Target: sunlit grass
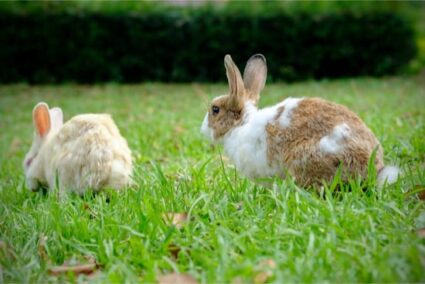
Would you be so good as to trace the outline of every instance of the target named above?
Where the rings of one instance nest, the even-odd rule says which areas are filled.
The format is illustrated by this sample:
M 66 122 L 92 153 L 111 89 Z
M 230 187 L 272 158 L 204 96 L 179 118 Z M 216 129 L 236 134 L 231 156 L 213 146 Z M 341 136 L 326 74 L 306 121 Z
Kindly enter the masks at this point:
M 272 259 L 276 266 L 268 268 L 267 281 L 284 282 L 424 282 L 425 241 L 415 233 L 417 229 L 425 227 L 425 205 L 415 194 L 405 195 L 407 191 L 425 186 L 425 87 L 422 82 L 409 78 L 391 79 L 362 79 L 266 86 L 260 105 L 273 104 L 288 96 L 320 96 L 349 106 L 370 126 L 384 146 L 387 163 L 399 165 L 405 174 L 401 182 L 382 191 L 371 190 L 365 193 L 359 188 L 336 195 L 326 194 L 326 198 L 299 188 L 288 179 L 271 188 L 258 186 L 239 176 L 221 153 L 222 147 L 209 145 L 198 131 L 205 112 L 207 99 L 226 92 L 226 85 L 165 85 L 161 84 L 78 86 L 69 85 L 36 87 L 21 85 L 0 87 L 0 163 L 0 278 L 7 282 L 45 282 L 49 280 L 73 280 L 72 275 L 54 276 L 47 273 L 50 267 L 71 259 L 84 262 L 84 257 L 93 256 L 99 265 L 96 274 L 90 276 L 90 281 L 155 281 L 159 275 L 174 271 L 191 275 L 201 282 L 255 282 L 264 268 L 259 263 Z M 123 192 L 80 197 L 72 194 L 60 199 L 54 194 L 29 193 L 25 188 L 21 163 L 32 139 L 31 111 L 35 103 L 42 100 L 63 108 L 66 120 L 77 113 L 110 112 L 133 151 L 136 166 L 134 186 Z M 188 214 L 187 222 L 180 230 L 164 222 L 163 212 L 183 212 Z M 170 245 L 180 250 L 176 259 Z M 88 276 L 78 275 L 80 281 Z

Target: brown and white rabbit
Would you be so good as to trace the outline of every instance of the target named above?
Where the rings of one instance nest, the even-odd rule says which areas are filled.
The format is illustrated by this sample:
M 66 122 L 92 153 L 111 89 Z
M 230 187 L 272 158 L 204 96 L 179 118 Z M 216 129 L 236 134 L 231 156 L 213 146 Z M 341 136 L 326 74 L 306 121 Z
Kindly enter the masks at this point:
M 223 142 L 225 152 L 238 170 L 247 177 L 252 179 L 274 177 L 284 178 L 288 172 L 300 186 L 316 186 L 332 180 L 341 164 L 342 176 L 344 180 L 359 177 L 366 178 L 369 159 L 376 148 L 376 155 L 374 163 L 378 176 L 378 185 L 382 186 L 385 182 L 391 183 L 397 180 L 399 173 L 398 167 L 384 166 L 383 151 L 376 137 L 357 115 L 344 106 L 329 102 L 319 98 L 288 98 L 274 106 L 261 109 L 257 108 L 260 93 L 264 87 L 267 74 L 266 58 L 262 55 L 257 53 L 249 59 L 245 68 L 243 77 L 229 54 L 224 59 L 230 94 L 217 97 L 213 100 L 202 124 L 201 131 L 213 141 Z
M 41 102 L 37 104 L 33 110 L 33 121 L 35 129 L 33 143 L 24 160 L 24 165 L 27 187 L 32 190 L 36 190 L 41 185 L 46 185 L 51 189 L 55 187 L 57 181 L 61 191 L 66 189 L 81 194 L 88 189 L 97 191 L 103 188 L 112 188 L 119 189 L 129 184 L 131 180 L 132 168 L 132 161 L 131 152 L 126 141 L 121 135 L 110 115 L 104 114 L 86 114 L 78 115 L 63 124 L 63 114 L 61 109 L 57 107 L 50 109 L 46 103 Z

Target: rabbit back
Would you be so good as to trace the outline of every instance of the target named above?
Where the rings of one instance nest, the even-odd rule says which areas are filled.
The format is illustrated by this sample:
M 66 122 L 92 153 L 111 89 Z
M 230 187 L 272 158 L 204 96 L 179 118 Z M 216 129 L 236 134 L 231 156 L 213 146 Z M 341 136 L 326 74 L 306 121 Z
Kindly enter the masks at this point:
M 132 169 L 132 164 L 131 153 L 126 141 L 121 135 L 117 127 L 110 116 L 105 114 L 85 114 L 76 116 L 64 124 L 62 128 L 54 135 L 43 149 L 45 160 L 44 165 L 45 175 L 50 188 L 54 188 L 58 179 L 60 188 L 65 187 L 77 192 L 81 193 L 88 188 L 92 189 L 96 191 L 108 187 L 119 189 L 123 187 L 129 183 Z

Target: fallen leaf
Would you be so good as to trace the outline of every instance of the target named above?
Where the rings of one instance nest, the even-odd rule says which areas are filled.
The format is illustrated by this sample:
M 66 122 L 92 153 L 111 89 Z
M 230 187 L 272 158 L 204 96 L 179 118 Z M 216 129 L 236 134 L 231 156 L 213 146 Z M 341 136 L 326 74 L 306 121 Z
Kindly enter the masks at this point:
M 417 186 L 416 188 L 421 191 L 418 192 L 418 198 L 421 200 L 425 200 L 425 186 Z
M 85 202 L 83 206 L 84 210 L 85 210 L 89 212 L 90 219 L 95 219 L 97 216 L 96 212 L 93 211 L 90 206 L 86 203 Z
M 187 274 L 182 274 L 173 272 L 173 273 L 168 274 L 160 276 L 158 279 L 158 283 L 161 284 L 197 284 L 198 282 L 191 276 Z
M 96 259 L 92 256 L 90 255 L 88 256 L 84 256 L 84 257 L 89 263 L 93 263 L 97 265 Z
M 94 280 L 99 280 L 97 281 L 96 282 L 100 282 L 99 281 L 103 275 L 102 274 L 99 270 L 96 271 L 90 274 L 86 274 L 85 276 L 88 281 L 90 281 L 94 282 L 96 281 Z M 86 283 L 88 282 L 84 282 L 82 283 Z
M 273 272 L 271 271 L 276 268 L 276 264 L 274 260 L 272 259 L 265 259 L 260 262 L 257 266 L 258 273 L 255 275 L 254 279 L 254 283 L 264 283 L 268 280 L 273 276 Z
M 168 250 L 175 259 L 179 258 L 178 257 L 179 252 L 181 251 L 180 247 L 174 244 L 169 244 L 167 248 Z
M 61 265 L 59 266 L 52 266 L 48 268 L 48 272 L 53 275 L 56 275 L 68 273 L 72 273 L 77 275 L 81 274 L 90 275 L 94 274 L 99 266 L 94 257 L 89 255 L 90 256 L 84 256 L 84 259 L 89 263 L 80 263 L 77 259 L 73 258 L 66 261 Z
M 41 234 L 40 233 L 39 240 L 37 248 L 40 258 L 45 261 L 49 261 L 48 254 L 47 256 L 46 246 L 47 236 L 43 235 L 45 234 Z
M 97 267 L 98 266 L 94 263 L 88 263 L 88 264 L 68 265 L 55 266 L 48 268 L 48 272 L 53 275 L 59 275 L 64 273 L 83 274 L 90 274 L 94 273 Z
M 416 233 L 419 237 L 424 238 L 425 238 L 425 228 L 421 228 L 421 229 L 416 230 Z
M 263 271 L 256 274 L 256 276 L 254 278 L 254 283 L 261 283 L 261 284 L 266 282 L 272 275 L 272 273 L 267 271 Z
M 231 282 L 231 284 L 242 284 L 246 283 L 242 277 L 238 276 L 238 277 L 233 278 Z
M 261 261 L 258 266 L 262 268 L 267 268 L 274 269 L 276 268 L 276 264 L 274 260 L 272 259 L 266 259 L 262 261 Z
M 166 224 L 174 225 L 176 228 L 181 229 L 186 222 L 188 217 L 187 213 L 164 213 L 163 215 L 163 219 L 168 223 Z

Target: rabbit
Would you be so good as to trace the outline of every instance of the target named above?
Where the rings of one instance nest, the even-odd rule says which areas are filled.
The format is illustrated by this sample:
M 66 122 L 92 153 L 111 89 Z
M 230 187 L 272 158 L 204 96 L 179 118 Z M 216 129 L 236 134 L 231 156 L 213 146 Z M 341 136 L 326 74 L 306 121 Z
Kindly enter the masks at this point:
M 297 185 L 304 187 L 321 187 L 325 183 L 331 182 L 340 166 L 342 167 L 341 177 L 345 181 L 359 177 L 366 179 L 369 161 L 375 150 L 374 166 L 378 174 L 377 183 L 379 187 L 397 181 L 400 172 L 397 167 L 383 165 L 383 150 L 379 142 L 372 132 L 357 115 L 344 106 L 318 98 L 287 98 L 274 106 L 258 109 L 257 106 L 261 92 L 264 88 L 267 74 L 267 65 L 265 57 L 261 54 L 254 54 L 248 61 L 242 76 L 229 54 L 225 56 L 224 61 L 229 87 L 229 94 L 214 98 L 202 123 L 201 132 L 213 142 L 222 143 L 226 154 L 239 172 L 250 179 L 284 178 L 289 174 L 293 177 Z
M 34 139 L 31 147 L 24 160 L 23 165 L 26 178 L 26 184 L 29 189 L 35 191 L 41 186 L 46 186 L 51 190 L 58 184 L 60 193 L 66 189 L 82 195 L 87 189 L 98 191 L 104 188 L 120 189 L 131 183 L 132 167 L 132 161 L 131 152 L 126 141 L 121 135 L 110 115 L 106 114 L 79 114 L 63 124 L 63 111 L 57 107 L 50 109 L 46 103 L 40 102 L 33 108 Z

